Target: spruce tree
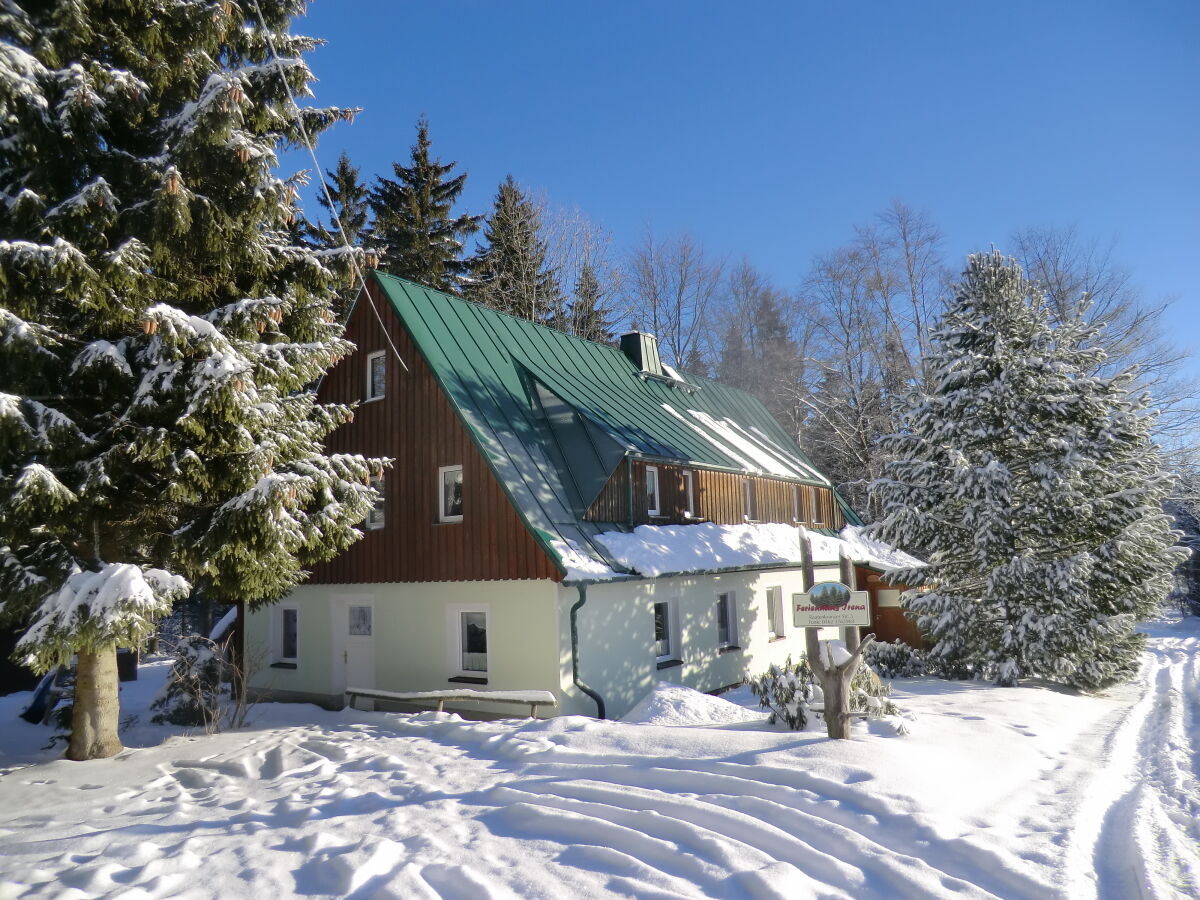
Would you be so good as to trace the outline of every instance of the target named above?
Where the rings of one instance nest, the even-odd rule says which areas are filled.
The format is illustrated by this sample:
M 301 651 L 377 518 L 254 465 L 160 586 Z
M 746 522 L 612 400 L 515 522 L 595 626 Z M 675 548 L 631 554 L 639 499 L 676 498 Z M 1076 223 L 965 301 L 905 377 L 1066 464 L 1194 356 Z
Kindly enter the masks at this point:
M 345 151 L 339 157 L 335 170 L 327 171 L 328 199 L 324 191 L 317 191 L 317 201 L 330 217 L 329 225 L 319 224 L 313 233 L 316 244 L 323 249 L 339 249 L 344 246 L 361 247 L 369 237 L 369 191 L 360 179 L 359 169 L 352 164 Z M 340 290 L 334 312 L 339 322 L 344 322 L 351 305 L 361 286 L 353 282 Z
M 395 180 L 380 177 L 370 193 L 369 205 L 374 217 L 370 245 L 379 256 L 379 269 L 439 290 L 459 293 L 462 277 L 468 273 L 471 263 L 463 258 L 464 239 L 478 230 L 482 216 L 460 215 L 453 218 L 452 210 L 465 185 L 467 173 L 448 178 L 457 163 L 444 164 L 430 156 L 429 122 L 422 116 L 417 123 L 417 142 L 412 146 L 410 166 L 393 163 Z
M 1043 677 L 1083 689 L 1098 689 L 1136 673 L 1143 636 L 1135 633 L 1136 620 L 1155 614 L 1168 593 L 1179 554 L 1162 506 L 1169 482 L 1152 438 L 1148 398 L 1130 396 L 1131 371 L 1108 377 L 1093 374 L 1104 352 L 1096 346 L 1096 331 L 1079 317 L 1054 328 L 1041 292 L 1026 280 L 1018 265 L 995 251 L 970 257 L 964 279 L 934 332 L 929 364 L 934 392 L 913 398 L 902 432 L 883 439 L 884 450 L 895 456 L 873 487 L 884 513 L 874 532 L 886 541 L 925 552 L 929 565 L 895 575 L 898 581 L 927 586 L 905 604 L 935 643 L 933 652 L 953 667 L 1011 686 L 1023 677 Z
M 280 147 L 301 142 L 300 121 L 312 135 L 350 114 L 348 110 L 296 108 L 284 87 L 301 96 L 312 76 L 301 58 L 316 42 L 288 33 L 305 0 L 258 0 L 267 23 L 239 4 L 144 0 L 93 6 L 13 0 L 0 10 L 0 199 L 0 474 L 0 618 L 25 627 L 17 654 L 40 671 L 78 657 L 70 758 L 104 757 L 119 751 L 115 646 L 136 645 L 193 585 L 221 604 L 244 600 L 253 607 L 276 600 L 304 577 L 304 567 L 349 546 L 375 495 L 366 484 L 381 462 L 322 452 L 321 439 L 351 415 L 346 407 L 317 404 L 309 386 L 350 349 L 330 311 L 336 284 L 346 280 L 345 255 L 316 252 L 291 241 L 297 191 L 271 173 Z
M 487 246 L 479 252 L 473 263 L 472 280 L 466 295 L 471 299 L 519 317 L 545 324 L 561 324 L 565 302 L 557 272 L 548 264 L 548 247 L 541 233 L 541 222 L 538 208 L 510 174 L 500 186 L 484 227 Z
M 603 343 L 612 344 L 616 339 L 609 313 L 604 303 L 604 290 L 593 266 L 588 262 L 584 262 L 580 269 L 572 300 L 569 332 L 587 340 Z

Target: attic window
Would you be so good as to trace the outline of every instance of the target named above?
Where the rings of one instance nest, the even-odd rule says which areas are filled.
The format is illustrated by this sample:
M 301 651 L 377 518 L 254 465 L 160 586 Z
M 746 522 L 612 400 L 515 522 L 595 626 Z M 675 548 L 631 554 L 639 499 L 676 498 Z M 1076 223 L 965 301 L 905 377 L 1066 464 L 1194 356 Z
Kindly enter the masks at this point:
M 653 466 L 646 466 L 646 492 L 647 516 L 658 516 L 661 514 L 658 469 Z
M 366 391 L 366 401 L 381 399 L 385 396 L 386 384 L 386 351 L 378 351 L 367 356 Z
M 694 490 L 694 473 L 690 470 L 685 469 L 682 473 L 686 506 L 684 513 L 685 518 L 694 518 L 697 516 Z
M 438 521 L 444 523 L 461 522 L 463 518 L 463 465 L 453 465 L 439 468 L 438 482 L 439 498 Z
M 750 521 L 758 521 L 757 495 L 756 484 L 753 479 L 748 478 L 743 481 L 744 489 L 744 510 L 745 518 Z

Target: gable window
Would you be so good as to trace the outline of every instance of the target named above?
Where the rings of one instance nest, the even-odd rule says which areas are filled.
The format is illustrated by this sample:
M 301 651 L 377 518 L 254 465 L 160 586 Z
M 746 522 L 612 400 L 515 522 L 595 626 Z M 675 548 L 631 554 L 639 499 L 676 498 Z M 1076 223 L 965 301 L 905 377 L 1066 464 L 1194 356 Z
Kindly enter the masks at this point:
M 825 524 L 826 520 L 824 512 L 825 500 L 825 491 L 814 488 L 810 488 L 810 501 L 812 504 L 810 513 L 812 523 L 816 526 L 821 526 Z
M 805 491 L 806 506 L 807 506 L 805 519 L 809 523 L 814 525 L 819 523 L 819 514 L 817 510 L 817 492 L 815 487 L 810 486 L 806 486 Z
M 453 674 L 451 681 L 465 681 L 473 683 L 485 683 L 488 672 L 488 641 L 489 611 L 486 605 L 454 605 L 447 608 L 448 643 L 450 668 Z
M 695 501 L 694 486 L 694 473 L 690 470 L 683 470 L 682 474 L 684 487 L 684 491 L 686 506 L 684 513 L 684 517 L 689 518 L 693 518 L 697 517 L 697 509 Z
M 757 495 L 756 484 L 753 479 L 748 478 L 743 481 L 744 491 L 744 496 L 745 518 L 751 521 L 758 521 Z
M 777 639 L 785 636 L 784 627 L 783 608 L 782 595 L 783 597 L 782 587 L 776 586 L 767 589 L 766 598 L 768 625 L 771 639 Z
M 373 530 L 383 528 L 385 523 L 385 500 L 383 490 L 383 479 L 378 476 L 370 476 L 369 485 L 378 492 L 378 498 L 368 514 L 366 521 L 366 527 Z
M 804 521 L 802 511 L 800 489 L 798 485 L 791 485 L 793 509 L 793 522 L 800 523 Z
M 380 351 L 367 355 L 367 369 L 366 400 L 369 401 L 384 398 L 386 388 L 386 351 Z
M 299 610 L 294 606 L 283 606 L 278 608 L 276 623 L 277 635 L 275 645 L 275 661 L 272 665 L 278 668 L 297 668 L 298 659 L 299 629 L 298 630 Z
M 463 517 L 463 465 L 440 467 L 438 479 L 439 502 L 438 511 L 438 521 L 443 523 L 452 522 L 461 522 Z
M 717 595 L 716 610 L 718 646 L 719 650 L 735 649 L 737 645 L 737 627 L 736 600 L 734 592 L 728 592 Z
M 680 664 L 679 655 L 679 626 L 676 600 L 671 600 L 655 601 L 653 605 L 655 648 L 656 660 L 660 669 Z
M 647 516 L 658 516 L 661 514 L 660 505 L 660 497 L 658 471 L 657 467 L 651 466 L 646 466 L 646 492 Z

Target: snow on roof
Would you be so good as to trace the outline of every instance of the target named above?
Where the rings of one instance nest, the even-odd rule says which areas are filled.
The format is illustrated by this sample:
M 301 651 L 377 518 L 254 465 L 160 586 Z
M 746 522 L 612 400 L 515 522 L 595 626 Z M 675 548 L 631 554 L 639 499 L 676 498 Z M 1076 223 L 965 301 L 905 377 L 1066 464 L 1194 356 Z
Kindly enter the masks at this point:
M 923 561 L 904 552 L 882 541 L 865 535 L 865 527 L 847 525 L 840 533 L 841 540 L 847 545 L 847 550 L 852 559 L 870 564 L 883 569 L 915 568 L 925 565 Z
M 596 537 L 618 564 L 642 576 L 655 577 L 670 573 L 685 573 L 727 568 L 801 563 L 800 529 L 789 524 L 763 523 L 731 524 L 701 523 L 692 525 L 657 526 L 642 525 L 629 532 L 603 532 Z M 860 527 L 846 526 L 838 537 L 808 531 L 814 560 L 827 563 L 838 559 L 842 550 L 854 561 L 886 569 L 921 565 L 920 561 L 879 541 L 862 537 Z

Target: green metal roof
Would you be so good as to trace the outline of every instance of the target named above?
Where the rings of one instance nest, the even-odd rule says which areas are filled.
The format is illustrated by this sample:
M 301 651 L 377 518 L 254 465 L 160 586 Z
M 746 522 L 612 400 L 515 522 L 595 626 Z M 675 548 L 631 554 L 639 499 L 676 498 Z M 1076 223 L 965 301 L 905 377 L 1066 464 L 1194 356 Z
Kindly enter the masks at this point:
M 586 523 L 581 517 L 624 456 L 645 457 L 830 485 L 756 398 L 708 379 L 682 374 L 679 380 L 645 375 L 617 348 L 584 340 L 382 273 L 373 274 L 517 510 L 554 559 L 561 559 L 553 539 L 568 541 L 587 554 L 614 565 L 602 547 L 590 539 L 596 532 L 627 528 L 624 523 Z

